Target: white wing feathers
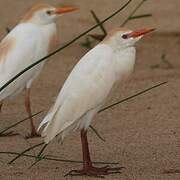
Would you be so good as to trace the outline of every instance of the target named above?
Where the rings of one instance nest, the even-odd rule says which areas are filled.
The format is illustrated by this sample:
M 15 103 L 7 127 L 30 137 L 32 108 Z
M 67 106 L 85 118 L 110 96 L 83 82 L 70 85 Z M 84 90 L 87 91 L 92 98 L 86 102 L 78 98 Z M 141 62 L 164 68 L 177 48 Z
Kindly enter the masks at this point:
M 5 46 L 6 48 L 10 48 L 6 51 L 2 48 L 0 48 L 0 86 L 2 86 L 13 77 L 29 65 L 33 63 L 36 60 L 44 56 L 44 52 L 39 51 L 41 52 L 37 55 L 38 42 L 37 38 L 38 34 L 36 29 L 28 26 L 22 25 L 18 25 L 6 36 L 0 44 L 0 46 Z M 36 75 L 40 71 L 42 64 L 38 66 L 37 66 L 24 74 L 15 81 L 0 93 L 0 100 L 1 100 L 18 92 L 22 89 L 25 88 L 26 84 L 33 79 Z M 34 34 L 34 36 L 31 35 Z
M 98 45 L 84 56 L 77 65 L 76 65 L 66 81 L 58 97 L 54 106 L 42 122 L 39 128 L 48 122 L 47 126 L 43 129 L 42 136 L 45 137 L 45 142 L 47 143 L 53 139 L 56 135 L 61 134 L 65 131 L 72 126 L 75 128 L 81 118 L 86 115 L 87 112 L 92 110 L 98 107 L 103 104 L 113 85 L 115 81 L 115 73 L 113 70 L 115 65 L 113 62 L 113 51 L 109 46 L 105 45 Z

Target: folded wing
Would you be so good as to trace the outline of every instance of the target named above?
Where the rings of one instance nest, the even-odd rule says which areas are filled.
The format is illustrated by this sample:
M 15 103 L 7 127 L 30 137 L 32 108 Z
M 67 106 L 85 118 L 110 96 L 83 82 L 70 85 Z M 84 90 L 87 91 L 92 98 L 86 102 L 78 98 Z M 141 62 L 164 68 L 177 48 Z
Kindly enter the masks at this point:
M 53 139 L 56 135 L 61 134 L 68 128 L 73 127 L 75 128 L 81 118 L 88 112 L 98 107 L 103 104 L 113 85 L 115 81 L 114 67 L 115 65 L 113 62 L 113 53 L 111 48 L 105 45 L 98 45 L 92 50 L 83 57 L 80 61 L 74 68 L 65 83 L 53 107 L 45 118 L 41 123 L 39 129 L 43 125 L 48 122 L 47 126 L 43 129 L 42 136 L 45 137 L 45 142 L 47 143 Z

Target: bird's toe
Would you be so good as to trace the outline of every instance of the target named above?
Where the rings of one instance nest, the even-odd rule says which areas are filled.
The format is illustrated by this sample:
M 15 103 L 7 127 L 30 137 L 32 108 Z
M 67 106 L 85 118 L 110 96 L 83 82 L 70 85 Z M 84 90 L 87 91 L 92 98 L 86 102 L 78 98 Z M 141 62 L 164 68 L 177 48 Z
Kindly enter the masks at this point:
M 83 176 L 83 175 L 95 177 L 102 178 L 104 178 L 104 176 L 112 174 L 117 174 L 121 173 L 121 170 L 125 168 L 123 167 L 115 167 L 113 168 L 109 166 L 107 166 L 99 168 L 95 167 L 89 167 L 85 169 L 79 170 L 73 170 L 69 172 L 65 175 L 65 177 L 68 176 Z

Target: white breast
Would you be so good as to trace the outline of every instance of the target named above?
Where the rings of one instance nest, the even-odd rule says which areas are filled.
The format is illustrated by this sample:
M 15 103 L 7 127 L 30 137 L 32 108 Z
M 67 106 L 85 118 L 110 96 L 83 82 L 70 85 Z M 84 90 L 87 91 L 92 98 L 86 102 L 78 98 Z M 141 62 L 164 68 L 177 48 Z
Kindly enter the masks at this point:
M 13 48 L 7 55 L 4 59 L 0 61 L 0 86 L 2 86 L 3 85 L 15 75 L 24 69 L 31 64 L 42 58 L 48 54 L 50 40 L 54 33 L 56 33 L 56 25 L 54 24 L 49 25 L 45 26 L 40 26 L 29 23 L 22 23 L 24 24 L 20 24 L 13 29 L 8 36 L 5 37 L 4 42 L 7 38 L 11 39 L 11 38 L 15 39 L 16 42 L 14 47 Z M 42 68 L 44 63 L 41 63 L 41 64 L 33 68 L 29 71 L 24 74 L 20 77 L 3 91 L 1 92 L 0 96 L 0 100 L 1 100 L 16 93 L 20 91 L 26 86 L 31 86 L 32 81 L 33 81 L 40 72 Z
M 119 81 L 123 81 L 127 79 L 131 74 L 133 72 L 135 63 L 136 55 L 136 51 L 135 47 L 130 47 L 120 51 L 116 51 L 115 54 L 116 60 L 115 58 L 116 64 L 116 68 L 117 80 Z

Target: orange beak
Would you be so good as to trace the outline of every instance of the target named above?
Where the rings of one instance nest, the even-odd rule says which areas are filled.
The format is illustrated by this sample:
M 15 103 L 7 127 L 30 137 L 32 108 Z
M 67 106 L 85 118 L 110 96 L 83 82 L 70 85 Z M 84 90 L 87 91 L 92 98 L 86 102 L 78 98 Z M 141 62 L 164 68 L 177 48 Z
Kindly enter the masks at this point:
M 60 14 L 58 15 L 67 13 L 72 12 L 78 10 L 78 8 L 72 7 L 60 7 L 62 8 L 57 8 L 54 13 L 55 14 Z
M 138 30 L 132 32 L 128 34 L 123 35 L 124 39 L 132 38 L 136 38 L 142 36 L 155 30 L 156 29 L 149 29 L 146 28 Z

